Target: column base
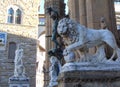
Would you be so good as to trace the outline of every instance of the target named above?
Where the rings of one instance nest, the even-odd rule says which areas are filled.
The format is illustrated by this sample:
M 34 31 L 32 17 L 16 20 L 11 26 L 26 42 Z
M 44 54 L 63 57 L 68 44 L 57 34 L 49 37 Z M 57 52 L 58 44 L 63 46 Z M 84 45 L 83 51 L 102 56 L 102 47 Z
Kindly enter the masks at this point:
M 22 78 L 24 77 L 13 77 L 15 76 L 9 78 L 9 87 L 30 87 L 29 80 L 29 78 L 27 77 Z

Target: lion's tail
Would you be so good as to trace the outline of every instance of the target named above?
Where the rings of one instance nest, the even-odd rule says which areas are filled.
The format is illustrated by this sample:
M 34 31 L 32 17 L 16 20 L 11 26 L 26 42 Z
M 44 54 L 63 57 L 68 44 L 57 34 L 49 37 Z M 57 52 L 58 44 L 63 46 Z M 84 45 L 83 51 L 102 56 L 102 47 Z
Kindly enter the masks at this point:
M 110 59 L 111 60 L 115 57 L 116 53 L 116 50 L 114 50 L 112 55 Z
M 117 49 L 113 51 L 113 53 L 110 59 L 111 61 L 115 56 L 117 53 L 117 58 L 120 58 L 120 49 L 118 47 Z
M 117 51 L 117 57 L 120 58 L 120 48 L 118 48 Z

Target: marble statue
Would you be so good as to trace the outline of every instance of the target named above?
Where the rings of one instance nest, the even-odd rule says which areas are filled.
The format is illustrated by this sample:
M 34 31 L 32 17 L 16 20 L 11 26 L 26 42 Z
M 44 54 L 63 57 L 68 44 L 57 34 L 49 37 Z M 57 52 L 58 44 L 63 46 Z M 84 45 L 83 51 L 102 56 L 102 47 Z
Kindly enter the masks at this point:
M 25 77 L 25 70 L 22 59 L 23 57 L 23 49 L 22 49 L 18 47 L 15 53 L 15 57 L 14 61 L 15 65 L 14 73 L 14 77 Z
M 60 20 L 58 26 L 57 30 L 59 34 L 63 39 L 65 46 L 64 52 L 67 52 L 64 54 L 68 54 L 71 53 L 72 50 L 73 52 L 77 50 L 84 52 L 84 53 L 87 57 L 91 57 L 87 54 L 89 54 L 87 51 L 87 50 L 92 47 L 97 47 L 97 49 L 96 54 L 92 55 L 91 58 L 96 58 L 96 62 L 102 62 L 103 60 L 107 60 L 104 50 L 104 45 L 107 44 L 112 48 L 113 48 L 113 54 L 110 59 L 111 61 L 114 57 L 116 53 L 119 60 L 120 58 L 120 50 L 117 45 L 115 38 L 111 31 L 110 31 L 107 29 L 99 29 L 99 30 L 87 28 L 84 26 L 83 26 L 76 22 L 68 18 L 64 18 Z M 99 59 L 100 58 L 102 59 Z
M 57 11 L 51 7 L 47 7 L 49 8 L 46 8 L 46 13 L 50 15 L 50 17 L 53 21 L 52 28 L 52 35 L 51 39 L 54 43 L 55 44 L 55 48 L 60 48 L 61 46 L 57 40 L 58 35 L 59 36 L 57 32 L 57 28 L 59 20 L 59 16 L 58 11 Z
M 64 50 L 63 55 L 66 62 L 66 63 L 75 62 L 75 53 L 71 51 L 69 54 L 68 54 L 66 50 Z
M 29 79 L 31 79 L 26 75 L 25 70 L 25 68 L 22 60 L 23 58 L 23 49 L 19 46 L 23 44 L 19 44 L 17 47 L 16 51 L 15 52 L 14 66 L 14 75 L 10 77 L 9 76 L 9 80 L 8 84 L 9 82 L 9 87 L 22 87 L 20 86 L 24 87 L 22 86 L 26 87 L 30 87 Z
M 106 21 L 104 17 L 101 17 L 100 22 L 101 28 L 103 29 L 107 29 L 107 26 Z
M 48 53 L 50 57 L 50 64 L 51 64 L 49 68 L 49 73 L 50 79 L 49 86 L 47 87 L 53 87 L 57 85 L 58 85 L 57 78 L 58 80 L 58 74 L 60 73 L 61 67 L 60 61 L 59 61 L 52 51 L 48 51 L 50 52 Z

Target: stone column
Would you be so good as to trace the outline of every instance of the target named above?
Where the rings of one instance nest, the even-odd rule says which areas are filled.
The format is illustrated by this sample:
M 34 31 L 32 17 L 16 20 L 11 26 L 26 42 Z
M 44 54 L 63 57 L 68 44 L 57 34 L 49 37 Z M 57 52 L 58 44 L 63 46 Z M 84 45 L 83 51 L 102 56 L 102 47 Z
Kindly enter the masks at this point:
M 109 8 L 108 6 L 109 14 L 109 18 L 110 16 L 109 20 L 110 24 L 109 27 L 110 29 L 114 34 L 118 43 L 120 44 L 119 36 L 118 33 L 116 25 L 115 13 L 114 4 L 114 0 L 108 0 Z
M 78 22 L 80 22 L 79 9 L 79 0 L 68 0 L 68 5 L 70 12 L 70 18 L 77 21 Z
M 99 0 L 86 0 L 86 7 L 87 21 L 87 27 L 92 28 L 98 29 L 102 28 L 100 26 L 100 20 L 103 16 L 106 21 L 107 28 L 111 31 L 112 31 L 116 38 L 116 39 L 118 43 L 118 35 L 116 25 L 115 16 L 114 5 L 113 0 L 103 0 L 105 1 Z M 109 58 L 110 53 L 111 55 L 112 53 L 113 52 L 109 51 L 107 53 Z M 106 49 L 109 50 L 111 49 Z
M 74 18 L 73 19 L 75 18 L 75 13 L 74 15 L 75 11 L 74 2 L 73 0 L 69 0 L 68 2 L 69 12 L 70 10 L 69 14 L 70 12 L 70 18 Z M 72 3 L 74 4 L 71 4 Z
M 80 24 L 86 26 L 87 25 L 86 14 L 86 0 L 79 0 L 79 12 L 80 20 Z
M 116 24 L 115 18 L 114 5 L 113 0 L 103 0 L 105 1 L 99 0 L 86 0 L 86 7 L 87 21 L 87 26 L 93 28 L 98 28 L 99 30 L 100 26 L 100 21 L 101 17 L 104 17 L 106 21 L 108 27 L 113 33 L 116 32 L 116 27 L 115 22 Z

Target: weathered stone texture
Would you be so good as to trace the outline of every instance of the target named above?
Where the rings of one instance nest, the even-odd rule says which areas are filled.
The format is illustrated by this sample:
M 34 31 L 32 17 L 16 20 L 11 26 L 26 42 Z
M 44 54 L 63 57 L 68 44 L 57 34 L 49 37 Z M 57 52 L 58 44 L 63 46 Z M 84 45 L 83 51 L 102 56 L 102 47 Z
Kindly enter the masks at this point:
M 36 40 L 31 38 L 30 40 L 30 38 L 26 38 L 21 36 L 13 35 L 8 33 L 8 37 L 9 39 L 7 39 L 7 46 L 5 51 L 1 53 L 0 54 L 1 55 L 0 58 L 0 67 L 1 65 L 0 72 L 1 70 L 0 75 L 0 83 L 1 85 L 4 84 L 2 85 L 6 84 L 6 86 L 1 86 L 3 87 L 7 87 L 9 77 L 13 75 L 14 69 L 14 59 L 8 59 L 8 43 L 12 41 L 16 42 L 17 44 L 22 43 L 26 43 L 21 47 L 24 51 L 23 58 L 23 62 L 25 66 L 26 72 L 26 73 L 30 78 L 31 86 L 34 87 L 35 83 L 36 67 L 35 68 L 36 64 Z M 10 37 L 11 38 L 13 39 L 11 41 Z
M 84 70 L 79 70 L 81 71 L 64 72 L 59 75 L 59 83 L 58 87 L 119 87 L 120 83 L 120 76 L 119 72 L 120 72 L 119 70 L 109 71 L 111 70 L 97 70 L 99 71 L 93 70 L 86 70 L 88 71 Z
M 36 62 L 37 40 L 37 36 L 38 26 L 37 28 L 38 22 L 38 18 L 37 13 L 39 1 L 37 0 L 18 0 L 3 0 L 2 2 L 1 0 L 0 7 L 1 11 L 0 12 L 0 32 L 6 32 L 7 34 L 7 41 L 6 45 L 5 50 L 0 50 L 0 87 L 8 87 L 8 83 L 9 77 L 13 76 L 14 68 L 14 59 L 8 59 L 9 46 L 9 42 L 15 42 L 17 44 L 21 44 L 21 46 L 20 46 L 24 51 L 23 57 L 23 61 L 26 71 L 27 76 L 30 77 L 30 87 L 35 87 L 36 68 Z M 9 6 L 14 5 L 15 5 L 21 8 L 22 10 L 22 23 L 20 24 L 10 24 L 6 23 L 7 21 L 7 10 Z
M 36 0 L 32 1 L 34 0 L 26 0 L 28 1 L 21 0 L 23 1 L 19 0 L 4 0 L 4 3 L 1 2 L 0 5 L 1 12 L 0 13 L 0 23 L 6 23 L 7 21 L 7 12 L 8 8 L 12 5 L 15 5 L 21 8 L 22 10 L 22 25 L 27 25 L 38 26 L 35 24 L 38 24 L 38 21 L 35 20 L 38 20 L 37 15 L 38 15 L 37 11 L 38 13 L 38 8 L 37 10 L 38 6 L 39 3 L 38 2 L 40 1 Z

